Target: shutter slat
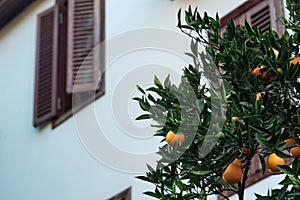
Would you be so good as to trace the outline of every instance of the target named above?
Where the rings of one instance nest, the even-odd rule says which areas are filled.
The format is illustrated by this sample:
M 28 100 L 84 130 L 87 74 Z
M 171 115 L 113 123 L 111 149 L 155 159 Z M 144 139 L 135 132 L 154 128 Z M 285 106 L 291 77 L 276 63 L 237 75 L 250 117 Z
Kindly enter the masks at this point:
M 38 15 L 37 38 L 36 64 L 35 79 L 35 85 L 34 108 L 34 126 L 37 126 L 49 120 L 56 115 L 56 98 L 57 90 L 56 86 L 57 76 L 57 57 L 56 50 L 58 39 L 58 21 L 59 7 L 55 6 Z
M 250 19 L 250 23 L 253 27 L 257 26 L 262 33 L 266 32 L 271 24 L 271 19 L 270 6 L 268 4 L 264 6 L 260 9 L 257 9 L 251 14 Z
M 67 79 L 67 92 L 70 93 L 93 91 L 97 89 L 99 74 L 100 76 L 100 63 L 99 59 L 100 55 L 99 48 L 95 48 L 97 52 L 93 52 L 95 47 L 99 44 L 100 40 L 100 0 L 69 0 L 68 11 L 68 34 Z M 83 70 L 85 72 L 80 72 Z M 88 76 L 85 74 L 89 74 Z

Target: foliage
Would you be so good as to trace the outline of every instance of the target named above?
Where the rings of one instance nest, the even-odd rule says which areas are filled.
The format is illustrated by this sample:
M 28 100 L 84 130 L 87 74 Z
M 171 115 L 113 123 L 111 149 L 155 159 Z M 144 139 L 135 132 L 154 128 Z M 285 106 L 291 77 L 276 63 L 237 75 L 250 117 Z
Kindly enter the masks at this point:
M 292 167 L 287 166 L 283 166 L 281 167 L 281 171 L 287 175 L 285 177 L 279 184 L 283 186 L 279 189 L 276 189 L 269 191 L 267 196 L 264 196 L 256 194 L 257 199 L 260 200 L 277 200 L 292 199 L 299 198 L 300 194 L 300 160 L 299 158 L 295 158 L 293 162 Z
M 284 140 L 288 138 L 299 138 L 300 128 L 300 117 L 298 104 L 300 88 L 297 79 L 300 75 L 299 64 L 290 66 L 291 55 L 295 55 L 299 53 L 300 30 L 298 25 L 300 17 L 298 10 L 300 4 L 295 0 L 287 0 L 287 7 L 291 13 L 290 19 L 285 19 L 286 28 L 292 30 L 293 35 L 286 31 L 282 36 L 278 36 L 276 32 L 270 28 L 268 32 L 262 34 L 257 27 L 251 27 L 246 21 L 245 26 L 236 27 L 233 21 L 229 22 L 224 32 L 221 33 L 219 15 L 214 18 L 209 16 L 205 12 L 202 17 L 199 12 L 190 8 L 185 13 L 185 22 L 181 21 L 181 9 L 178 13 L 178 26 L 181 31 L 192 38 L 191 52 L 186 54 L 194 59 L 194 63 L 184 68 L 181 83 L 177 86 L 171 83 L 169 76 L 162 82 L 155 76 L 154 85 L 145 90 L 138 86 L 138 90 L 142 93 L 142 97 L 135 97 L 144 113 L 136 120 L 152 119 L 158 129 L 155 135 L 164 138 L 170 130 L 178 134 L 184 134 L 186 140 L 173 148 L 163 141 L 158 153 L 161 157 L 155 169 L 150 167 L 146 175 L 137 177 L 156 186 L 154 191 L 144 193 L 159 199 L 206 199 L 208 195 L 219 194 L 228 199 L 223 192 L 228 191 L 238 194 L 239 199 L 243 199 L 247 175 L 252 158 L 257 154 L 260 158 L 264 173 L 266 169 L 265 157 L 274 152 L 282 158 L 291 158 L 287 151 L 291 146 L 286 147 Z M 299 197 L 299 159 L 295 158 L 292 167 L 280 166 L 281 173 L 288 174 L 281 183 L 284 187 L 269 192 L 269 198 L 257 195 L 257 199 L 283 199 Z M 222 173 L 235 158 L 243 160 L 243 179 L 236 185 L 227 185 L 222 178 Z M 258 75 L 253 75 L 253 69 L 263 65 Z M 206 53 L 200 53 L 197 48 L 200 44 L 205 47 Z M 204 76 L 209 78 L 208 84 L 200 84 Z M 273 49 L 280 50 L 278 59 Z M 223 79 L 223 84 L 216 84 L 219 78 Z M 257 99 L 257 93 L 261 93 L 262 99 Z M 203 149 L 209 149 L 209 154 L 203 153 Z M 219 72 L 214 76 L 213 71 Z M 293 185 L 292 190 L 287 186 Z

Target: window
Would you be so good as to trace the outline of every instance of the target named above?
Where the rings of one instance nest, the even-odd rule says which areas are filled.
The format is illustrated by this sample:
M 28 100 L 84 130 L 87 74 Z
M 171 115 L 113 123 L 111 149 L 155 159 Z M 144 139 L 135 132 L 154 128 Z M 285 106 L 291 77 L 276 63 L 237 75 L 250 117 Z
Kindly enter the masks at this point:
M 115 196 L 108 199 L 109 200 L 131 200 L 131 187 L 123 191 Z
M 72 115 L 73 111 L 77 111 L 86 105 L 90 102 L 104 94 L 104 85 L 105 81 L 104 70 L 104 46 L 97 47 L 104 39 L 104 18 L 105 0 L 57 0 L 56 5 L 38 15 L 37 35 L 35 85 L 34 108 L 34 127 L 51 121 L 54 128 Z
M 236 26 L 244 25 L 246 20 L 249 24 L 249 25 L 258 27 L 262 33 L 268 31 L 270 25 L 280 36 L 284 33 L 284 24 L 277 18 L 280 16 L 284 16 L 284 8 L 282 0 L 252 0 L 246 2 L 225 16 L 221 20 L 221 30 L 224 30 L 229 20 L 233 19 Z M 246 187 L 247 187 L 257 182 L 270 175 L 271 173 L 267 171 L 263 174 L 262 169 L 261 163 L 257 154 L 251 161 L 250 168 L 248 172 L 248 178 L 246 183 Z M 231 192 L 224 192 L 225 196 L 232 194 Z M 218 199 L 224 199 L 220 196 L 218 196 Z

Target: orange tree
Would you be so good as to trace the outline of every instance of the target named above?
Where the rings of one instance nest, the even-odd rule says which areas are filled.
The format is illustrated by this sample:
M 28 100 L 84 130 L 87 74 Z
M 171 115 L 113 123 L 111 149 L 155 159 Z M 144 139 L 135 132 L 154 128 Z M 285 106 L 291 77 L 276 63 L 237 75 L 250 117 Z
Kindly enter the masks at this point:
M 171 83 L 170 78 L 166 78 L 163 82 L 156 78 L 152 87 L 144 89 L 138 86 L 138 90 L 142 93 L 142 97 L 135 97 L 144 113 L 136 120 L 152 119 L 158 129 L 155 135 L 164 138 L 158 152 L 161 157 L 154 168 L 148 166 L 149 170 L 146 175 L 137 177 L 155 185 L 155 190 L 144 193 L 159 199 L 205 199 L 210 195 L 221 195 L 225 199 L 229 199 L 223 191 L 230 191 L 237 194 L 240 199 L 244 199 L 244 192 L 251 160 L 255 156 L 259 156 L 263 171 L 269 170 L 276 174 L 287 174 L 281 184 L 282 188 L 269 191 L 267 196 L 256 195 L 258 199 L 294 199 L 300 197 L 300 151 L 299 143 L 300 127 L 299 98 L 300 86 L 298 80 L 300 73 L 299 64 L 300 28 L 299 24 L 300 18 L 299 10 L 300 4 L 297 0 L 287 0 L 287 7 L 290 12 L 290 19 L 282 19 L 291 33 L 286 32 L 280 37 L 270 28 L 268 32 L 262 34 L 258 28 L 249 26 L 246 21 L 245 26 L 236 27 L 233 21 L 229 22 L 224 33 L 221 33 L 218 15 L 214 18 L 209 16 L 205 13 L 202 17 L 199 12 L 190 8 L 185 13 L 185 21 L 181 22 L 181 11 L 178 12 L 178 26 L 181 31 L 192 38 L 191 52 L 186 54 L 193 58 L 194 63 L 184 68 L 181 83 L 177 86 Z M 205 46 L 205 54 L 198 51 L 198 44 Z M 293 160 L 291 165 L 285 165 L 285 159 Z M 200 84 L 203 77 L 207 77 L 206 84 Z

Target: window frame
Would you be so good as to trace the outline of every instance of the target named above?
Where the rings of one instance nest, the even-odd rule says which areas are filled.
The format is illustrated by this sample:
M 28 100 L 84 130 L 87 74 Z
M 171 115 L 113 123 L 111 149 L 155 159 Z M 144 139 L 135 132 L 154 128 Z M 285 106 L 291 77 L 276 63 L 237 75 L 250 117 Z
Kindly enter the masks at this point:
M 68 81 L 70 81 L 67 76 L 68 74 L 68 61 L 70 58 L 68 54 L 70 48 L 67 44 L 70 36 L 70 31 L 68 26 L 70 22 L 68 14 L 68 9 L 70 9 L 68 3 L 75 0 L 56 0 L 55 4 L 56 5 L 46 10 L 57 9 L 59 6 L 59 14 L 56 13 L 56 23 L 59 19 L 59 27 L 52 30 L 53 34 L 57 34 L 58 38 L 54 45 L 53 54 L 56 55 L 56 59 L 57 77 L 55 81 L 52 85 L 56 90 L 52 97 L 56 99 L 52 101 L 54 109 L 52 114 L 53 116 L 47 119 L 37 122 L 36 118 L 37 102 L 37 94 L 38 82 L 36 81 L 39 77 L 39 73 L 36 72 L 34 102 L 34 126 L 36 127 L 45 125 L 51 123 L 53 129 L 54 128 L 61 124 L 75 113 L 79 111 L 92 102 L 104 95 L 105 91 L 105 46 L 101 44 L 98 52 L 97 62 L 93 62 L 92 66 L 96 66 L 100 69 L 97 78 L 100 74 L 100 80 L 97 84 L 97 87 L 91 88 L 88 90 L 75 93 L 68 91 Z M 94 44 L 93 42 L 93 48 L 105 40 L 105 0 L 93 0 L 93 9 L 97 4 L 96 12 L 92 15 L 99 15 L 95 18 L 99 19 L 93 23 L 97 23 L 99 30 L 92 30 L 99 33 Z M 40 55 L 38 49 L 39 42 L 43 42 L 37 36 L 37 49 L 36 56 L 38 61 Z M 37 31 L 38 36 L 43 31 L 38 24 Z M 36 60 L 36 70 L 41 67 Z M 38 22 L 40 19 L 41 14 L 45 12 L 45 11 L 38 14 Z

